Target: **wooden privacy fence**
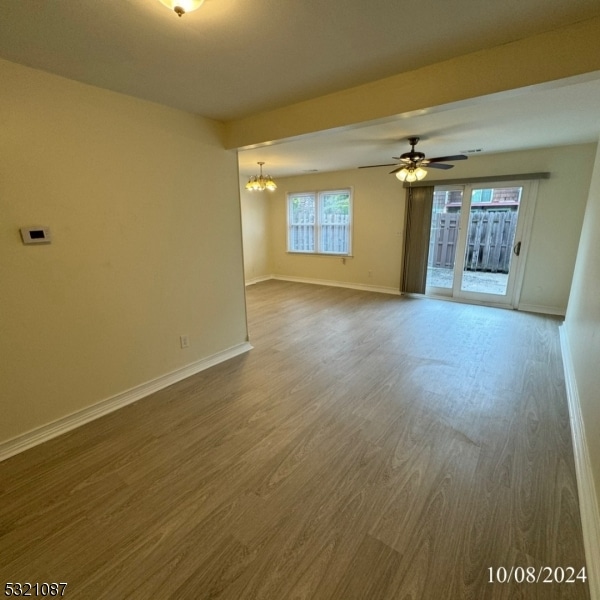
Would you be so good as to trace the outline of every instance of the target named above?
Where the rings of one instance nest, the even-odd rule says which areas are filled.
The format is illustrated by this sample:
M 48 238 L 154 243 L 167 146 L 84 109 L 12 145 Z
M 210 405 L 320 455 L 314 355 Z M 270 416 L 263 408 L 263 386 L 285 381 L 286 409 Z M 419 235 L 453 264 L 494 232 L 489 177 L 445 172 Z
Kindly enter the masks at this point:
M 321 225 L 321 252 L 344 253 L 348 253 L 348 239 L 349 215 L 339 214 L 326 214 L 322 216 Z
M 289 227 L 289 249 L 293 251 L 302 252 L 315 252 L 314 228 L 315 230 L 314 217 L 311 220 L 300 214 L 300 217 L 296 217 L 295 222 L 291 223 Z
M 348 243 L 349 215 L 339 214 L 322 214 L 317 229 L 317 235 L 319 239 L 319 245 L 318 252 L 348 254 Z M 295 216 L 294 222 L 290 224 L 290 249 L 294 251 L 300 251 L 315 252 L 315 223 L 314 214 L 301 213 Z
M 467 239 L 465 269 L 471 270 L 508 273 L 512 248 L 514 242 L 518 211 L 497 211 L 475 210 L 470 213 Z M 437 213 L 432 216 L 432 238 L 430 244 L 430 265 L 434 267 L 453 268 L 455 260 L 456 246 L 458 237 L 460 214 L 456 213 Z

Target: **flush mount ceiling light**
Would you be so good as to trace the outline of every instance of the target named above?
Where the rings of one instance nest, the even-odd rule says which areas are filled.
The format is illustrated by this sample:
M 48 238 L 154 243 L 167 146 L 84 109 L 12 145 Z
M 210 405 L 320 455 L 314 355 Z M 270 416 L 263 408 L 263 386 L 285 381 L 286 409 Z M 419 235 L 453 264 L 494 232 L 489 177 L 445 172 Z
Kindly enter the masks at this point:
M 270 175 L 264 176 L 263 177 L 262 166 L 266 163 L 262 162 L 257 163 L 260 167 L 260 175 L 251 176 L 245 187 L 246 190 L 251 191 L 263 191 L 266 189 L 270 191 L 274 191 L 277 187 Z
M 167 7 L 172 10 L 180 17 L 184 14 L 196 10 L 203 4 L 204 0 L 160 0 L 161 3 Z

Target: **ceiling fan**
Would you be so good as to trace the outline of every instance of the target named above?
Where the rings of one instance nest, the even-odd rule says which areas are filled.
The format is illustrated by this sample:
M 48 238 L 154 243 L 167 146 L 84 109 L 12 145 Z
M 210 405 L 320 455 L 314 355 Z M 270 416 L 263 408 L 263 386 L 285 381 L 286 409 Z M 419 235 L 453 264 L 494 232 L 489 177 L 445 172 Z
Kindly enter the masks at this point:
M 389 174 L 396 174 L 396 177 L 402 181 L 412 182 L 423 179 L 427 173 L 424 167 L 429 167 L 447 170 L 453 168 L 454 165 L 444 163 L 450 161 L 465 160 L 469 158 L 465 155 L 457 155 L 438 157 L 427 159 L 424 153 L 415 150 L 415 147 L 419 141 L 420 137 L 411 137 L 407 139 L 411 146 L 411 150 L 393 159 L 401 162 L 399 164 L 371 165 L 358 168 L 367 168 L 385 166 L 398 166 Z

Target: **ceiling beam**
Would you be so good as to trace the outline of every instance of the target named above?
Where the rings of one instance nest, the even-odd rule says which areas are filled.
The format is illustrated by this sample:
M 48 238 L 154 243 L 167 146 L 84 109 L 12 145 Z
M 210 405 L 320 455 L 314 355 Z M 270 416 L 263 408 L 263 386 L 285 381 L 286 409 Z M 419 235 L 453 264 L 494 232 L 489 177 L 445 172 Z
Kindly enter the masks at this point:
M 373 82 L 226 123 L 224 141 L 227 148 L 245 148 L 335 128 L 351 126 L 366 122 L 476 99 L 485 96 L 516 90 L 524 92 L 530 87 L 584 74 L 600 71 L 600 18 L 593 18 L 555 30 L 488 49 L 479 51 Z

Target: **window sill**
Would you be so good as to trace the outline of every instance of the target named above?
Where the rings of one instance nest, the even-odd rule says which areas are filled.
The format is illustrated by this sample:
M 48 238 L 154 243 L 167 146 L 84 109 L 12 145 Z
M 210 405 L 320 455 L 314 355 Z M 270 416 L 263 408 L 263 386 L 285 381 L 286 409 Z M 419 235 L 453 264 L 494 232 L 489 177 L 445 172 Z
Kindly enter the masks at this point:
M 353 258 L 352 254 L 323 253 L 310 252 L 291 251 L 287 250 L 286 254 L 298 256 L 311 256 L 320 257 L 341 258 Z

